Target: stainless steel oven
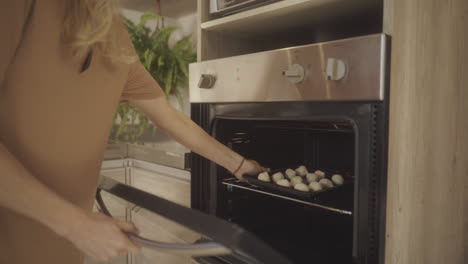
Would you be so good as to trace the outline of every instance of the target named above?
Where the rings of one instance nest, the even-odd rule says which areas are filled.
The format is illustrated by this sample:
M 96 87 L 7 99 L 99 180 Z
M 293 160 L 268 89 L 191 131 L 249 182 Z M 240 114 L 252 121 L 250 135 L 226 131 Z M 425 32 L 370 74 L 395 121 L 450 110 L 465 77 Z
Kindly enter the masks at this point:
M 329 176 L 339 173 L 344 176 L 345 184 L 325 191 L 306 195 L 277 187 L 273 182 L 264 185 L 250 176 L 247 182 L 239 182 L 224 169 L 197 155 L 192 156 L 192 207 L 216 217 L 240 226 L 264 241 L 276 251 L 294 263 L 302 264 L 311 263 L 331 264 L 340 263 L 382 263 L 384 244 L 388 102 L 386 93 L 387 37 L 381 34 L 367 36 L 202 62 L 190 66 L 190 91 L 192 118 L 209 133 L 224 144 L 248 158 L 254 159 L 276 171 L 283 171 L 304 164 L 310 171 L 321 170 Z M 200 263 L 241 263 L 227 256 L 197 258 Z
M 282 1 L 280 0 L 210 0 L 210 13 L 213 15 L 226 15 L 235 13 L 253 8 L 263 5 L 275 2 Z

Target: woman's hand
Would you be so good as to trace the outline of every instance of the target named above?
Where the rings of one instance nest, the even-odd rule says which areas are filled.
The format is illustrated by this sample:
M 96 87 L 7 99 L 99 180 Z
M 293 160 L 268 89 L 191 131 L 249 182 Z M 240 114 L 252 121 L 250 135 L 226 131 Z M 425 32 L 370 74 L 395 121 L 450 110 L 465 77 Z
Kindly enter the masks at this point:
M 244 174 L 255 175 L 256 175 L 262 172 L 269 171 L 271 170 L 262 166 L 257 162 L 253 160 L 248 160 L 246 159 L 243 163 L 242 165 L 234 175 L 241 181 L 246 181 L 243 177 Z
M 111 258 L 131 252 L 136 253 L 141 249 L 129 239 L 125 233 L 133 233 L 138 234 L 138 230 L 132 223 L 116 220 L 100 213 L 89 213 L 85 218 L 80 221 L 75 222 L 74 227 L 64 236 L 70 241 L 80 250 L 95 261 L 107 261 Z

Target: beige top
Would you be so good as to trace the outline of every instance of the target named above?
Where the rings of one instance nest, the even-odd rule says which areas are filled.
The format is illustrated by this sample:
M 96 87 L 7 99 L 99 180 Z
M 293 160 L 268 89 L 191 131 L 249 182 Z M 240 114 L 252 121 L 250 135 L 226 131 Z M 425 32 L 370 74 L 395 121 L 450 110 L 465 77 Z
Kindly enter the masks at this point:
M 85 209 L 91 210 L 103 155 L 116 108 L 121 100 L 155 98 L 163 94 L 161 89 L 139 62 L 131 65 L 123 64 L 112 64 L 95 51 L 89 69 L 80 74 L 84 59 L 73 57 L 69 48 L 61 39 L 60 35 L 63 17 L 63 0 L 1 0 L 0 5 L 0 30 L 2 37 L 0 43 L 0 139 L 25 167 L 37 178 L 63 197 Z M 82 264 L 82 256 L 71 244 L 37 222 L 0 207 L 0 263 L 23 264 Z M 122 44 L 132 46 L 127 33 L 123 29 Z

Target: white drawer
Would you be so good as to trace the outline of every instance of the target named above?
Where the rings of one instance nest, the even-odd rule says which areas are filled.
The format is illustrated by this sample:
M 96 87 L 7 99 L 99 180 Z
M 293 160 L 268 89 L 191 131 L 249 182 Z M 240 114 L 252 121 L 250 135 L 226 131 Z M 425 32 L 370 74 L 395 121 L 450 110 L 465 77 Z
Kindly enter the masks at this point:
M 132 170 L 131 185 L 137 188 L 178 204 L 186 207 L 190 207 L 191 194 L 190 185 L 190 181 L 174 177 L 174 176 L 156 172 L 133 168 Z

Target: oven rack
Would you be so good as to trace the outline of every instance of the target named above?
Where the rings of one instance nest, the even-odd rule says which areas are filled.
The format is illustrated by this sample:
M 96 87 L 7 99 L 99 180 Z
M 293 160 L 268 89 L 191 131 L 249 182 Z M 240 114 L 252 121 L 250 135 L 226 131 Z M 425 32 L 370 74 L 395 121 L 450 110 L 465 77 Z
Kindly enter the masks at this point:
M 258 126 L 259 129 L 286 129 L 290 131 L 293 130 L 301 131 L 316 132 L 331 132 L 350 133 L 354 133 L 353 127 L 346 123 L 338 123 L 334 122 L 336 123 L 318 124 L 313 124 L 316 126 L 312 127 L 291 126 L 285 127 L 283 126 L 265 125 Z
M 246 183 L 241 181 L 236 178 L 230 178 L 221 182 L 222 184 L 227 186 L 228 189 L 233 188 L 237 188 L 246 190 L 263 194 L 275 197 L 296 202 L 315 207 L 345 215 L 351 215 L 354 214 L 350 211 L 332 207 L 323 205 L 316 203 L 299 199 L 293 198 L 283 195 L 272 193 L 266 191 L 260 190 L 257 186 Z

